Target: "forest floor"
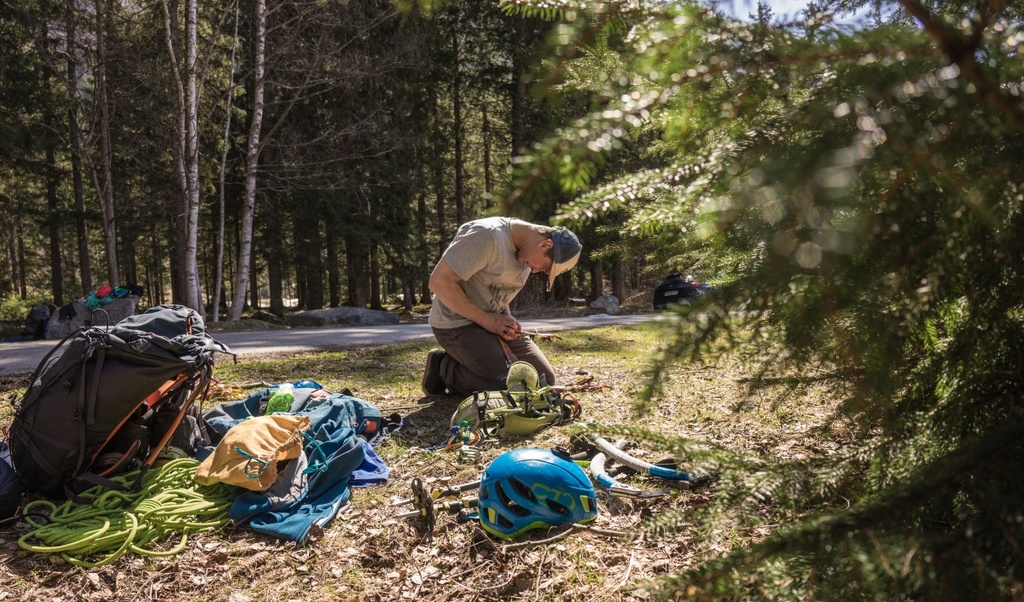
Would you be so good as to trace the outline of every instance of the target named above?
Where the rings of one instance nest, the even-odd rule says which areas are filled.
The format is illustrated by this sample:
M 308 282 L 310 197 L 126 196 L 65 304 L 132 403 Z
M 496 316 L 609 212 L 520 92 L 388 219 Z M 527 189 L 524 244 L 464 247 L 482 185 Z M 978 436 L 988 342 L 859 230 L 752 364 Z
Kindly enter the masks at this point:
M 410 497 L 410 482 L 417 476 L 429 487 L 473 481 L 496 456 L 513 448 L 569 446 L 573 425 L 554 426 L 526 439 L 487 439 L 477 463 L 459 463 L 458 452 L 432 448 L 444 441 L 458 398 L 422 396 L 420 381 L 425 354 L 431 345 L 423 343 L 312 353 L 217 364 L 214 396 L 206 405 L 245 398 L 254 384 L 313 379 L 334 392 L 348 386 L 354 395 L 377 405 L 385 416 L 395 411 L 411 422 L 376 449 L 391 471 L 387 484 L 353 490 L 349 506 L 314 540 L 301 547 L 239 527 L 191 535 L 184 550 L 167 558 L 129 554 L 102 568 L 76 568 L 57 555 L 23 551 L 17 541 L 31 529 L 23 520 L 0 525 L 0 601 L 147 600 L 258 602 L 301 600 L 406 600 L 447 602 L 481 600 L 646 600 L 655 595 L 647 587 L 704 561 L 763 538 L 776 525 L 742 526 L 726 523 L 710 529 L 686 523 L 686 514 L 715 502 L 716 481 L 688 490 L 672 490 L 670 495 L 641 499 L 619 498 L 599 493 L 599 515 L 590 527 L 535 532 L 515 541 L 495 540 L 474 523 L 458 524 L 452 515 L 440 513 L 431 538 L 420 520 L 395 517 L 410 507 L 391 507 L 392 502 Z M 847 437 L 840 427 L 829 422 L 836 400 L 828 390 L 794 397 L 751 392 L 748 384 L 755 368 L 741 353 L 670 369 L 657 400 L 641 407 L 637 402 L 646 366 L 667 338 L 662 324 L 657 323 L 560 333 L 558 337 L 540 342 L 563 384 L 590 379 L 576 394 L 584 411 L 579 422 L 643 427 L 656 432 L 782 460 L 835 452 Z M 632 538 L 652 519 L 676 513 L 683 517 L 678 531 Z M 8 378 L 0 383 L 0 399 L 17 400 L 26 383 Z M 665 458 L 667 453 L 644 442 L 630 452 L 652 463 Z M 649 491 L 665 489 L 664 483 L 635 476 L 623 480 Z M 11 423 L 11 404 L 1 404 L 0 430 Z

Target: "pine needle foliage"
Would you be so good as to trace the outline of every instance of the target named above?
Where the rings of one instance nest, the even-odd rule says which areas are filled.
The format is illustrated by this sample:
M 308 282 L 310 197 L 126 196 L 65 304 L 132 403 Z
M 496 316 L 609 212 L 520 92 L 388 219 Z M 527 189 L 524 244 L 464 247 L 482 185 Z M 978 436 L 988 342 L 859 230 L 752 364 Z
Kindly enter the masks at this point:
M 653 363 L 639 405 L 658 403 L 658 381 L 681 362 L 699 361 L 736 348 L 764 363 L 752 387 L 786 378 L 791 391 L 827 383 L 841 400 L 834 420 L 852 425 L 857 437 L 842 453 L 785 462 L 642 431 L 593 427 L 599 432 L 640 438 L 716 475 L 714 502 L 684 515 L 660 517 L 643 536 L 669 529 L 691 529 L 700 541 L 728 524 L 747 535 L 765 529 L 754 545 L 702 540 L 693 569 L 649 584 L 658 598 L 727 599 L 928 600 L 1009 599 L 1024 593 L 1024 464 L 1022 456 L 1024 372 L 1024 224 L 1021 158 L 1024 154 L 1024 10 L 1019 2 L 876 2 L 874 16 L 850 26 L 836 19 L 867 2 L 815 2 L 793 22 L 778 21 L 762 6 L 752 22 L 735 21 L 701 6 L 672 2 L 589 2 L 564 6 L 520 0 L 505 7 L 518 14 L 561 19 L 556 84 L 589 96 L 590 111 L 555 135 L 520 165 L 525 173 L 557 174 L 574 200 L 562 208 L 561 220 L 582 225 L 614 211 L 625 217 L 622 233 L 671 241 L 676 255 L 696 257 L 724 276 L 714 295 L 674 313 L 673 336 Z M 606 15 L 616 15 L 616 29 L 604 29 Z

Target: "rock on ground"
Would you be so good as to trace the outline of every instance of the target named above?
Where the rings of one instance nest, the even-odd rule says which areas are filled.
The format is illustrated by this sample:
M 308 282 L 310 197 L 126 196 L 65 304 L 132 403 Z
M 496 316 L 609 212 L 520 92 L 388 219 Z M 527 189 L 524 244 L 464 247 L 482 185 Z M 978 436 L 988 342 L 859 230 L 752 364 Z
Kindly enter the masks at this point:
M 83 327 L 94 325 L 102 326 L 114 324 L 134 314 L 140 297 L 130 295 L 112 301 L 101 306 L 95 311 L 89 309 L 85 302 L 76 301 L 61 308 L 51 316 L 47 324 L 45 339 L 62 339 Z
M 592 308 L 605 310 L 609 315 L 617 315 L 620 311 L 620 304 L 618 298 L 611 294 L 601 296 L 590 303 L 590 307 Z
M 320 326 L 344 324 L 375 325 L 398 324 L 399 319 L 398 315 L 382 310 L 373 310 L 355 307 L 342 307 L 336 308 L 311 310 L 295 313 L 287 317 L 288 324 L 293 327 L 312 326 Z

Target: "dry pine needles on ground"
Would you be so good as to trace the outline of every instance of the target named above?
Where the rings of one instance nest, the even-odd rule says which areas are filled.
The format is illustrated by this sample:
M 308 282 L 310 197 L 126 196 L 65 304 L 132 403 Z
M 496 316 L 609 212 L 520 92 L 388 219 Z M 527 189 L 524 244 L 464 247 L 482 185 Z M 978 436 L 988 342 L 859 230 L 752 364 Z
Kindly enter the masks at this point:
M 772 526 L 736 533 L 729 524 L 714 533 L 688 525 L 673 533 L 636 537 L 650 518 L 675 512 L 684 517 L 715 501 L 715 483 L 646 500 L 599 496 L 599 516 L 589 527 L 542 532 L 514 541 L 496 540 L 474 523 L 458 524 L 452 515 L 440 514 L 431 539 L 417 519 L 399 519 L 391 503 L 408 497 L 413 476 L 428 484 L 463 483 L 476 479 L 490 460 L 515 447 L 570 446 L 570 426 L 551 427 L 528 439 L 487 441 L 476 464 L 459 464 L 457 452 L 426 449 L 443 441 L 458 398 L 422 398 L 418 379 L 427 345 L 405 345 L 257 359 L 217 367 L 216 402 L 240 399 L 251 384 L 313 378 L 330 390 L 351 389 L 354 395 L 377 404 L 385 414 L 398 412 L 412 422 L 377 450 L 392 472 L 388 484 L 354 490 L 350 505 L 309 544 L 301 548 L 240 528 L 192 535 L 184 551 L 168 558 L 127 556 L 108 566 L 90 570 L 75 568 L 58 557 L 21 551 L 16 541 L 28 527 L 24 522 L 5 525 L 0 533 L 0 600 L 202 600 L 240 602 L 300 600 L 597 600 L 648 599 L 644 584 L 660 575 L 678 573 L 707 558 L 764 536 Z M 751 374 L 744 361 L 732 355 L 712 364 L 673 367 L 660 400 L 639 416 L 633 413 L 643 367 L 661 338 L 655 325 L 568 333 L 543 344 L 563 383 L 585 379 L 591 386 L 578 393 L 586 421 L 612 425 L 639 425 L 656 432 L 783 459 L 834 451 L 843 437 L 834 426 L 826 438 L 814 430 L 826 422 L 833 406 L 828 392 L 786 400 L 751 394 L 742 381 Z M 665 452 L 639 446 L 631 452 L 650 462 L 663 459 Z M 627 482 L 647 490 L 663 489 L 659 482 L 631 476 Z M 15 382 L 0 383 L 9 397 L 19 395 Z

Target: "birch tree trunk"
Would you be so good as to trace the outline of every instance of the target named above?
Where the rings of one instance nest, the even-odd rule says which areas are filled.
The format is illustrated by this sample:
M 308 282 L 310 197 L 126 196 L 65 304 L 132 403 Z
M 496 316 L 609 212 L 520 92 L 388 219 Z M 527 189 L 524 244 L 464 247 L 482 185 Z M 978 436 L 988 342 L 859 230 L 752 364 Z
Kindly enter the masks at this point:
M 186 305 L 192 307 L 205 317 L 205 310 L 202 302 L 201 285 L 198 268 L 199 168 L 198 125 L 197 48 L 197 0 L 186 0 L 186 48 L 185 151 L 185 208 L 186 272 L 187 294 Z
M 253 113 L 247 146 L 245 187 L 241 223 L 241 231 L 236 274 L 237 280 L 229 313 L 229 320 L 240 320 L 247 290 L 252 247 L 257 168 L 260 152 L 260 133 L 264 106 L 266 23 L 266 7 L 265 0 L 255 0 L 256 26 L 254 68 Z
M 199 193 L 198 182 L 197 108 L 196 63 L 196 0 L 185 0 L 185 50 L 184 75 L 179 68 L 176 18 L 177 4 L 169 8 L 167 1 L 162 0 L 166 38 L 176 92 L 174 100 L 176 129 L 176 143 L 175 162 L 182 195 L 182 208 L 179 237 L 185 242 L 179 264 L 182 299 L 183 304 L 204 313 L 199 292 L 199 282 L 197 264 Z

